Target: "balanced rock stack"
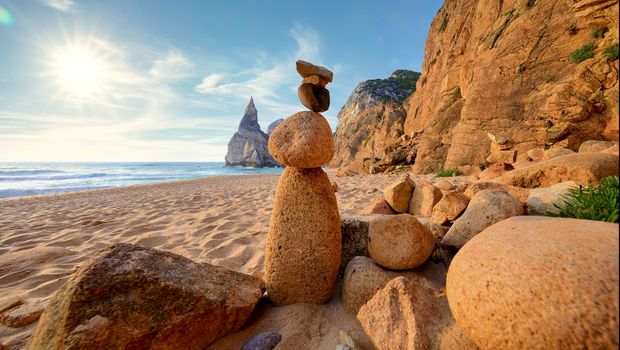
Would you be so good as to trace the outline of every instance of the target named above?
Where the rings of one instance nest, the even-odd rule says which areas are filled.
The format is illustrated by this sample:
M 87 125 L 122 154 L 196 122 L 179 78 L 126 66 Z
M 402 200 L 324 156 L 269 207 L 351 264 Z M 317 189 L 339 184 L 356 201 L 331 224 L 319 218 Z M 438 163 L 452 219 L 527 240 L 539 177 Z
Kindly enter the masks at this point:
M 325 68 L 303 61 L 297 61 L 297 70 L 304 79 L 298 91 L 301 102 L 312 111 L 302 111 L 291 115 L 276 127 L 270 137 L 268 147 L 275 159 L 286 166 L 277 187 L 265 250 L 265 282 L 269 298 L 276 305 L 303 303 L 323 304 L 329 301 L 335 284 L 340 262 L 341 248 L 340 218 L 334 191 L 328 177 L 321 167 L 333 157 L 335 145 L 331 130 L 327 121 L 319 112 L 329 108 L 329 91 L 324 87 L 326 83 L 332 81 L 333 73 Z
M 326 84 L 332 81 L 333 77 L 333 73 L 324 67 L 314 65 L 308 62 L 299 59 L 296 63 L 296 68 L 298 72 L 303 78 L 302 83 L 298 89 L 298 97 L 303 105 L 314 112 L 318 113 L 323 112 L 328 110 L 330 103 L 330 97 L 329 90 L 325 88 Z

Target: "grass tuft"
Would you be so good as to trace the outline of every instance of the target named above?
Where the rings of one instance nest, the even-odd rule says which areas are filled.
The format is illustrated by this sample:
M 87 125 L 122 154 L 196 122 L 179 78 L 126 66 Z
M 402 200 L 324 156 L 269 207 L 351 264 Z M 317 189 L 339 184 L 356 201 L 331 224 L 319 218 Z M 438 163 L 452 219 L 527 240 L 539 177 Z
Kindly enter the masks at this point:
M 593 28 L 590 33 L 592 38 L 596 39 L 597 38 L 603 38 L 607 29 L 605 28 Z
M 461 98 L 462 98 L 461 90 L 460 87 L 457 87 L 453 93 L 452 96 L 453 100 L 455 101 Z
M 620 211 L 618 198 L 619 192 L 619 180 L 618 176 L 611 176 L 604 179 L 596 186 L 589 186 L 586 188 L 582 186 L 569 190 L 568 194 L 564 196 L 564 204 L 560 206 L 555 205 L 559 210 L 559 214 L 551 214 L 555 216 L 591 220 L 619 223 Z
M 619 46 L 618 44 L 614 44 L 609 46 L 604 50 L 604 55 L 606 56 L 608 61 L 614 61 L 618 59 L 619 57 Z
M 594 56 L 594 52 L 595 44 L 593 43 L 589 43 L 570 53 L 569 57 L 569 61 L 572 63 L 579 63 Z
M 464 174 L 459 170 L 457 169 L 445 169 L 447 170 L 442 170 L 436 173 L 435 176 L 436 177 L 443 177 L 460 176 Z

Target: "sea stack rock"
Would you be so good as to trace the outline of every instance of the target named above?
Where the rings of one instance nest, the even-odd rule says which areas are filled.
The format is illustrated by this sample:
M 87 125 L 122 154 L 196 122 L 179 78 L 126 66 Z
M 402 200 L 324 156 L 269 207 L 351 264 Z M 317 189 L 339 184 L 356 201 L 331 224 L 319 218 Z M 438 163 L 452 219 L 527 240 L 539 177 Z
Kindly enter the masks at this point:
M 268 135 L 262 131 L 258 122 L 258 117 L 256 108 L 252 97 L 251 97 L 239 125 L 238 130 L 233 136 L 228 144 L 228 151 L 225 157 L 225 166 L 240 166 L 261 168 L 262 167 L 274 167 L 279 165 L 267 151 Z
M 302 303 L 324 304 L 330 300 L 335 284 L 341 257 L 341 233 L 339 213 L 335 195 L 328 176 L 320 167 L 333 158 L 334 150 L 334 140 L 329 125 L 323 116 L 314 111 L 303 111 L 294 114 L 287 118 L 274 129 L 269 140 L 269 152 L 286 167 L 281 177 L 276 191 L 266 246 L 265 259 L 265 280 L 268 296 L 275 305 Z M 303 84 L 313 84 L 322 87 L 332 79 L 333 74 L 323 67 L 318 67 L 306 62 L 298 61 L 297 67 L 304 80 Z M 326 110 L 325 104 L 318 110 Z

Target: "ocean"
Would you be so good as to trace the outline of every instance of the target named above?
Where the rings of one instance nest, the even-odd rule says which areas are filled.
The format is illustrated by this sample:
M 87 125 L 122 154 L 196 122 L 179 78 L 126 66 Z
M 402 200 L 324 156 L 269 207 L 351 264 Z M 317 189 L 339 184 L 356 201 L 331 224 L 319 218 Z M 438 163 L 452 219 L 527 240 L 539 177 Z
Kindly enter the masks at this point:
M 0 163 L 0 198 L 59 193 L 140 184 L 199 178 L 222 175 L 259 174 L 278 173 L 282 172 L 283 168 L 264 168 L 224 167 L 224 162 L 181 162 L 89 163 Z

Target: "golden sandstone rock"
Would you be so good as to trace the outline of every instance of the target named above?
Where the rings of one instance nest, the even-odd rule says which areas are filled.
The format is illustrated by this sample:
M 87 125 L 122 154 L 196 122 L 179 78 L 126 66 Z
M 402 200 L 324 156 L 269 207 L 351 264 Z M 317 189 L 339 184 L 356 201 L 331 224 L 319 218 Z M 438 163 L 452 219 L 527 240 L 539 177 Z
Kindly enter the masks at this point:
M 400 215 L 377 215 L 373 216 L 369 223 L 368 240 L 368 249 L 370 257 L 379 265 L 389 269 L 398 270 L 402 270 L 414 268 L 425 262 L 430 256 L 434 247 L 434 241 L 433 234 L 412 215 L 408 214 L 402 214 Z
M 282 305 L 298 303 L 307 303 L 322 304 L 328 302 L 331 297 L 339 267 L 341 254 L 341 237 L 339 213 L 334 192 L 328 177 L 321 168 L 307 169 L 287 167 L 282 174 L 276 191 L 265 252 L 265 279 L 268 296 L 276 305 Z
M 415 186 L 412 180 L 408 177 L 403 177 L 405 178 L 400 179 L 384 189 L 384 197 L 387 202 L 391 208 L 400 213 L 407 213 L 409 208 L 411 197 Z
M 322 115 L 309 111 L 303 111 L 294 114 L 287 118 L 277 126 L 270 136 L 268 144 L 270 154 L 278 161 L 287 166 L 302 168 L 318 168 L 327 163 L 332 157 L 334 153 L 334 142 L 331 130 L 327 121 Z
M 448 271 L 446 289 L 449 305 L 458 324 L 478 346 L 484 349 L 610 349 L 619 347 L 618 322 L 619 303 L 618 224 L 574 219 L 530 216 L 519 216 L 502 221 L 488 228 L 468 242 L 455 256 Z

